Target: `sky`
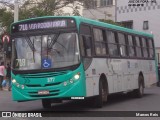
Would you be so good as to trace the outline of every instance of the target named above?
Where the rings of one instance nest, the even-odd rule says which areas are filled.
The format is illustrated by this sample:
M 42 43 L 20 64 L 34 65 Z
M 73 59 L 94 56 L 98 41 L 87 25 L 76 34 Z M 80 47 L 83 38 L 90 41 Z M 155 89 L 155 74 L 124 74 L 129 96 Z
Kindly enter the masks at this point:
M 5 2 L 14 3 L 15 0 L 0 0 L 0 2 Z M 26 0 L 18 0 L 18 2 L 22 3 L 22 2 Z

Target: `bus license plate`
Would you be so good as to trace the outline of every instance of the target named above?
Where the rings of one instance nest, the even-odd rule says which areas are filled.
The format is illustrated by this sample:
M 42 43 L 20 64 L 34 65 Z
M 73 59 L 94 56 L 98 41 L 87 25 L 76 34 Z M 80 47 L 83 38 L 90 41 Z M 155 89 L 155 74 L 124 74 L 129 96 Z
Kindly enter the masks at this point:
M 47 90 L 42 90 L 37 92 L 39 93 L 37 94 L 41 95 L 45 95 L 49 94 L 49 91 Z

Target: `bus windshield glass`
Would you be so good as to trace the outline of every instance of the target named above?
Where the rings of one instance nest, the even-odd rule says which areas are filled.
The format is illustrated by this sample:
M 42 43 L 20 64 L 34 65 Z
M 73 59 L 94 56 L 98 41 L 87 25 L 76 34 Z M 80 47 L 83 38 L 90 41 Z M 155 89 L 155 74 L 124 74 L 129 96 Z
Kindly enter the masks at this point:
M 78 43 L 78 38 L 77 33 L 59 33 L 59 34 L 39 35 L 35 36 L 31 36 L 27 35 L 23 37 L 14 38 L 13 41 L 13 55 L 12 59 L 13 65 L 13 69 L 18 70 L 34 70 L 43 69 L 62 68 L 67 67 L 78 64 L 80 59 Z

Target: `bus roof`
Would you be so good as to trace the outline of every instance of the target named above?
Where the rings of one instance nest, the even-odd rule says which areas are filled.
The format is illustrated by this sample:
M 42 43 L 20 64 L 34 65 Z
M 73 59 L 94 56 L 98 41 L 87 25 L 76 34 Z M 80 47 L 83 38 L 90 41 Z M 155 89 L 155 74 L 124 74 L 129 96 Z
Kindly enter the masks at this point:
M 126 28 L 119 26 L 114 25 L 102 22 L 95 20 L 90 19 L 79 16 L 44 16 L 42 17 L 32 18 L 23 20 L 13 23 L 12 24 L 12 25 L 27 21 L 38 19 L 43 18 L 74 18 L 78 23 L 79 25 L 81 22 L 85 23 L 98 26 L 103 27 L 109 28 L 112 29 L 121 31 L 133 34 L 141 35 L 143 36 L 152 37 L 153 39 L 153 35 L 148 33 L 138 31 L 131 29 Z
M 81 17 L 75 17 L 75 19 L 79 19 L 81 23 L 82 22 L 90 24 L 99 26 L 108 28 L 121 31 L 134 34 L 145 36 L 149 37 L 153 37 L 153 35 L 148 33 L 138 31 L 131 29 L 126 28 L 124 27 L 113 25 L 111 24 L 98 21 L 85 18 Z

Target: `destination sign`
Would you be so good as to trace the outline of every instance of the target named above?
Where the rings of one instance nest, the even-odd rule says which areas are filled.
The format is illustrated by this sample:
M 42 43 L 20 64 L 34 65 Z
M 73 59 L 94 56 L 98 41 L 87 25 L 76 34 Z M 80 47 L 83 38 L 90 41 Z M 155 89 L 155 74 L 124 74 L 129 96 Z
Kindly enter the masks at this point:
M 38 23 L 33 23 L 23 24 L 19 24 L 19 31 L 23 31 L 34 30 L 42 29 L 55 28 L 63 27 L 67 27 L 66 21 L 64 20 L 59 20 L 57 21 L 50 21 Z
M 30 20 L 29 20 L 13 24 L 12 27 L 11 31 L 12 33 L 23 32 L 33 31 L 40 30 L 55 29 L 61 28 L 59 29 L 66 28 L 71 28 L 76 27 L 76 24 L 74 20 L 72 19 L 64 19 L 66 18 L 62 19 L 64 18 L 60 19 L 50 18 L 40 19 L 36 18 L 38 19 Z

